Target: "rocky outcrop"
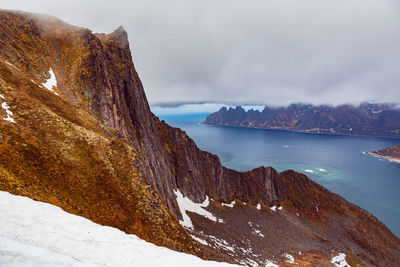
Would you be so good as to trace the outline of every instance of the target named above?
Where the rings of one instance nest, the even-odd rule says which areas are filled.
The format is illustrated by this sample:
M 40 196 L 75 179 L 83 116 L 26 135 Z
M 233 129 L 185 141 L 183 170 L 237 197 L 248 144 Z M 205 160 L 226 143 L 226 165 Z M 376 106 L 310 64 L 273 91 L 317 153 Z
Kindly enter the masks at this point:
M 386 159 L 393 162 L 400 163 L 400 145 L 396 145 L 398 146 L 395 146 L 380 150 L 376 151 L 368 152 L 364 152 L 369 155 Z
M 7 108 L 1 110 L 0 116 L 7 119 L 11 112 L 14 121 L 0 119 L 0 189 L 57 205 L 69 212 L 86 217 L 98 223 L 115 227 L 159 245 L 213 259 L 245 264 L 264 263 L 268 259 L 285 263 L 284 253 L 298 249 L 305 253 L 295 258 L 300 262 L 328 264 L 335 253 L 343 252 L 359 264 L 389 266 L 400 259 L 400 240 L 373 216 L 313 182 L 304 175 L 291 171 L 277 173 L 274 169 L 262 167 L 246 172 L 239 172 L 223 167 L 216 155 L 200 150 L 184 131 L 168 126 L 150 112 L 143 87 L 132 61 L 126 32 L 122 27 L 110 34 L 93 34 L 90 30 L 71 26 L 54 18 L 18 12 L 0 11 L 0 87 L 1 101 L 7 102 Z M 176 191 L 195 205 L 206 214 L 213 214 L 218 220 L 212 220 L 179 206 Z M 254 238 L 254 227 L 249 222 L 259 225 L 267 238 Z M 192 220 L 194 228 L 183 228 L 177 220 L 184 220 L 184 215 Z M 46 89 L 44 85 L 51 78 L 56 79 L 56 87 Z M 208 245 L 194 240 L 190 235 L 208 240 Z
M 266 168 L 262 167 L 246 172 L 239 172 L 222 166 L 217 156 L 198 149 L 193 140 L 188 137 L 185 132 L 177 128 L 170 127 L 164 122 L 159 122 L 159 130 L 164 147 L 168 153 L 169 163 L 172 167 L 176 186 L 186 195 L 196 202 L 203 202 L 207 196 L 224 203 L 229 203 L 236 199 L 255 205 L 258 203 L 272 204 L 273 201 L 282 199 L 285 195 L 287 190 L 285 186 L 280 180 L 277 172 L 271 167 Z
M 338 134 L 355 135 L 380 136 L 387 137 L 400 137 L 400 111 L 395 104 L 377 104 L 363 103 L 358 106 L 347 105 L 343 105 L 335 107 L 329 106 L 318 106 L 299 104 L 293 104 L 287 107 L 273 108 L 266 106 L 262 112 L 252 110 L 246 111 L 240 106 L 228 109 L 224 107 L 217 112 L 210 114 L 203 123 L 207 124 L 225 126 L 250 127 L 258 128 L 292 130 L 306 132 Z

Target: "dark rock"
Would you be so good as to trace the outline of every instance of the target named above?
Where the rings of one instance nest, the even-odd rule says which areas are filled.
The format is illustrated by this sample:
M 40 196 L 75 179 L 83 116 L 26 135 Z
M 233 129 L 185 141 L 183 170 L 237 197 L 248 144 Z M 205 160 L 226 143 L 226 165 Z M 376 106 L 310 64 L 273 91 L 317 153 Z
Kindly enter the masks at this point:
M 226 126 L 252 127 L 257 128 L 293 130 L 307 132 L 355 135 L 380 136 L 387 137 L 400 137 L 400 109 L 393 104 L 381 104 L 361 103 L 359 106 L 343 105 L 335 107 L 323 105 L 321 106 L 316 106 L 301 104 L 293 104 L 287 107 L 271 108 L 266 106 L 262 112 L 258 113 L 250 110 L 244 113 L 242 108 L 231 109 L 227 110 L 223 108 L 217 112 L 210 114 L 203 123 L 208 124 Z

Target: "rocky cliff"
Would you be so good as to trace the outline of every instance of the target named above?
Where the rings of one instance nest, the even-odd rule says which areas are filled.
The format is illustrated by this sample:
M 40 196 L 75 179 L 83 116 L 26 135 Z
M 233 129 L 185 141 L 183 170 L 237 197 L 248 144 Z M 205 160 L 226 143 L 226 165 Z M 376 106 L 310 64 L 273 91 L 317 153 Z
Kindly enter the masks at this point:
M 153 243 L 206 258 L 247 265 L 264 264 L 267 260 L 275 263 L 311 265 L 315 264 L 328 265 L 343 255 L 352 266 L 374 265 L 393 266 L 400 262 L 400 240 L 373 216 L 313 182 L 304 175 L 291 171 L 277 173 L 274 169 L 262 167 L 246 172 L 239 172 L 223 167 L 217 156 L 200 150 L 184 131 L 171 127 L 158 119 L 150 111 L 142 85 L 132 61 L 126 32 L 122 27 L 109 34 L 94 34 L 90 30 L 69 25 L 52 17 L 12 11 L 0 11 L 0 95 L 2 103 L 0 126 L 0 190 L 55 204 L 68 212 L 83 216 L 101 224 L 116 227 L 128 233 L 133 233 Z
M 133 66 L 125 33 L 122 28 L 109 35 L 95 35 L 90 30 L 71 26 L 52 17 L 16 12 L 0 11 L 0 40 L 2 48 L 0 52 L 0 91 L 3 103 L 1 116 L 7 118 L 12 111 L 13 122 L 0 119 L 0 155 L 1 160 L 0 175 L 0 189 L 57 205 L 69 212 L 87 217 L 95 222 L 116 227 L 129 233 L 133 233 L 153 243 L 192 253 L 200 253 L 195 243 L 179 224 L 166 205 L 160 194 L 156 194 L 150 183 L 151 168 L 146 165 L 147 150 L 142 149 L 143 145 L 151 148 L 151 139 L 155 128 L 140 81 Z M 5 105 L 9 107 L 6 112 Z
M 273 108 L 266 106 L 263 111 L 253 110 L 245 111 L 242 107 L 230 108 L 221 108 L 219 111 L 209 115 L 204 122 L 206 124 L 229 126 L 248 127 L 272 129 L 279 129 L 319 133 L 324 133 L 354 135 L 381 136 L 386 137 L 400 137 L 400 110 L 395 104 L 379 104 L 363 103 L 358 106 L 347 105 L 343 105 L 335 107 L 329 106 L 317 106 L 301 104 L 293 104 L 287 107 Z

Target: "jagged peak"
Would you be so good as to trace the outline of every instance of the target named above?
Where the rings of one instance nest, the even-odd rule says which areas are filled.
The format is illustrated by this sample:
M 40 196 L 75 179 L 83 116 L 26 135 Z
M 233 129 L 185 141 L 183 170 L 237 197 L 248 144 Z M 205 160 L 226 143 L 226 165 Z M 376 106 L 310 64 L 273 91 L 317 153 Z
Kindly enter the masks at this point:
M 111 38 L 116 41 L 118 41 L 123 48 L 129 48 L 128 34 L 127 33 L 123 26 L 119 26 L 118 28 L 108 35 Z

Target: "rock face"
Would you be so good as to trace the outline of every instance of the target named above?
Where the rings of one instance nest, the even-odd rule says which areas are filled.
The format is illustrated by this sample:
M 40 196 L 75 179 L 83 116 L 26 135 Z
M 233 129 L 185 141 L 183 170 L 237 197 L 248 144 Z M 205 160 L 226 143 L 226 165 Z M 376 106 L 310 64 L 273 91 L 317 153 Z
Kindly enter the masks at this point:
M 71 26 L 54 18 L 18 12 L 0 11 L 0 95 L 2 103 L 0 126 L 0 190 L 26 196 L 60 206 L 68 212 L 83 216 L 101 224 L 116 227 L 128 233 L 133 233 L 153 243 L 211 259 L 244 264 L 265 264 L 266 260 L 285 264 L 292 260 L 303 265 L 329 265 L 333 257 L 343 252 L 351 266 L 365 265 L 394 266 L 400 264 L 400 240 L 373 216 L 313 182 L 302 174 L 291 171 L 277 173 L 274 169 L 262 167 L 246 172 L 239 172 L 223 167 L 217 156 L 200 150 L 184 131 L 168 126 L 150 112 L 142 84 L 134 67 L 125 30 L 121 27 L 110 34 L 93 34 L 90 30 Z M 194 227 L 184 228 L 178 223 L 189 219 Z M 49 81 L 55 80 L 56 87 L 46 87 Z M 207 218 L 198 214 L 210 214 Z
M 169 126 L 163 122 L 159 122 L 159 128 L 162 142 L 168 153 L 169 164 L 173 167 L 173 175 L 176 185 L 183 193 L 196 202 L 203 202 L 206 195 L 220 202 L 228 203 L 236 199 L 256 205 L 259 202 L 270 204 L 276 200 L 281 200 L 287 192 L 285 185 L 280 181 L 278 173 L 274 169 L 261 167 L 245 173 L 226 168 L 222 166 L 217 156 L 203 151 L 199 150 L 193 141 L 188 137 L 184 131 Z
M 208 124 L 226 126 L 252 127 L 256 128 L 277 129 L 291 130 L 307 132 L 373 136 L 394 137 L 400 137 L 400 109 L 393 104 L 377 104 L 363 103 L 358 106 L 347 105 L 343 105 L 335 107 L 327 106 L 318 106 L 299 104 L 293 104 L 287 107 L 273 108 L 266 106 L 262 112 L 252 110 L 246 111 L 241 107 L 227 109 L 223 106 L 219 111 L 209 115 L 203 123 Z
M 121 28 L 109 35 L 94 35 L 89 30 L 71 26 L 54 18 L 23 13 L 0 11 L 0 41 L 2 45 L 0 52 L 0 92 L 2 99 L 10 108 L 16 123 L 0 119 L 0 189 L 57 205 L 69 212 L 86 217 L 97 223 L 116 227 L 128 233 L 134 233 L 146 240 L 181 251 L 202 255 L 196 244 L 180 225 L 167 206 L 167 194 L 153 191 L 167 183 L 161 172 L 168 173 L 168 164 L 163 165 L 162 159 L 164 152 L 156 148 L 161 147 L 153 117 L 150 112 L 142 86 L 132 62 L 126 34 Z M 54 72 L 57 86 L 51 92 L 42 85 L 51 77 L 50 72 Z M 1 109 L 1 118 L 7 117 L 6 111 Z

